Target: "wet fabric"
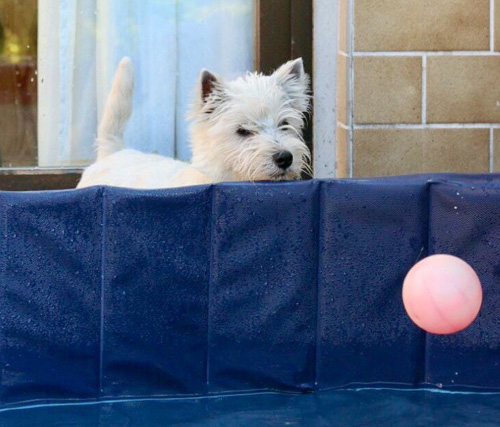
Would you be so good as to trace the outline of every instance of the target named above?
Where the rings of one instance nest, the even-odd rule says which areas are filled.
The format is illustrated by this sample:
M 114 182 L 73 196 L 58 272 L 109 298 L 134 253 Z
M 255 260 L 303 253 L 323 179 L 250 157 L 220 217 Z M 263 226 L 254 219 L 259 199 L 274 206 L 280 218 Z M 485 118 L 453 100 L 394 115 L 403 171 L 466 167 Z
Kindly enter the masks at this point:
M 5 408 L 28 403 L 85 402 L 110 399 L 173 398 L 269 391 L 318 394 L 331 389 L 374 387 L 423 388 L 457 391 L 500 392 L 500 175 L 434 175 L 362 180 L 318 180 L 290 183 L 239 183 L 153 191 L 145 191 L 100 187 L 79 190 L 21 193 L 0 193 L 2 240 L 0 248 L 0 320 L 1 405 Z M 448 253 L 463 258 L 478 272 L 485 296 L 479 317 L 470 328 L 452 336 L 435 336 L 424 333 L 409 321 L 401 302 L 401 288 L 405 274 L 418 260 L 432 253 Z

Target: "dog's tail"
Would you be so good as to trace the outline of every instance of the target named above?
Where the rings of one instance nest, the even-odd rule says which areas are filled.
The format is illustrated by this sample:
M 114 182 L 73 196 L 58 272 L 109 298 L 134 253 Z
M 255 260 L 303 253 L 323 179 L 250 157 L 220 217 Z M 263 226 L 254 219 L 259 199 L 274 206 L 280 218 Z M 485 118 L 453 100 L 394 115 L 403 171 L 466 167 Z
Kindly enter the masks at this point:
M 130 58 L 124 57 L 120 62 L 114 78 L 111 90 L 108 96 L 104 110 L 102 119 L 98 129 L 96 142 L 97 156 L 97 161 L 123 148 L 123 135 L 127 124 L 132 112 L 132 103 L 134 84 L 133 68 Z

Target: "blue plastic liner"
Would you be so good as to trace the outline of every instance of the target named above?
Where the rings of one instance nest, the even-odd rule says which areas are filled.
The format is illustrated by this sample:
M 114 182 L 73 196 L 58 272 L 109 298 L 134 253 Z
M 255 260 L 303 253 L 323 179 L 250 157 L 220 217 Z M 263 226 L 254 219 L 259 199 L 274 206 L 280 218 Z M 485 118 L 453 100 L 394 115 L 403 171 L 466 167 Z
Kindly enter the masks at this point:
M 56 192 L 0 193 L 0 216 L 2 231 L 0 254 L 0 319 L 1 407 L 35 403 L 87 402 L 101 400 L 220 395 L 265 391 L 306 392 L 365 387 L 429 388 L 470 391 L 500 391 L 500 176 L 436 175 L 363 180 L 312 181 L 291 183 L 228 184 L 153 191 L 142 191 L 101 187 Z M 406 315 L 401 300 L 402 283 L 407 271 L 419 260 L 432 253 L 452 253 L 471 264 L 481 279 L 485 299 L 479 317 L 469 329 L 450 336 L 432 336 L 417 328 Z

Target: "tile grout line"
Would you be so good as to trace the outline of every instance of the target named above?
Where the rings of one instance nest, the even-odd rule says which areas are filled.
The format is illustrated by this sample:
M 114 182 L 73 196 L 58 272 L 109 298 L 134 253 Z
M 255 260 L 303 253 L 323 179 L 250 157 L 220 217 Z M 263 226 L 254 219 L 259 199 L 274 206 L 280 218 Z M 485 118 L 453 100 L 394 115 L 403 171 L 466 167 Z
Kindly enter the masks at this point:
M 422 96 L 421 103 L 422 101 L 421 110 L 421 116 L 422 124 L 425 125 L 427 120 L 426 114 L 427 94 L 427 56 L 423 54 L 422 59 Z
M 393 124 L 388 123 L 384 124 L 356 124 L 352 127 L 356 130 L 384 129 L 500 129 L 500 123 L 413 123 L 415 124 L 409 123 L 408 124 L 402 123 L 395 123 Z
M 432 56 L 500 56 L 500 52 L 489 50 L 479 50 L 477 51 L 379 51 L 375 52 L 363 51 L 354 52 L 353 55 L 356 57 L 376 57 L 380 56 L 385 57 L 405 57 Z
M 348 81 L 348 124 L 349 128 L 348 137 L 348 176 L 353 178 L 354 162 L 353 154 L 354 134 L 354 15 L 354 0 L 349 0 L 348 7 L 347 16 L 348 23 L 347 27 L 348 31 L 349 66 Z

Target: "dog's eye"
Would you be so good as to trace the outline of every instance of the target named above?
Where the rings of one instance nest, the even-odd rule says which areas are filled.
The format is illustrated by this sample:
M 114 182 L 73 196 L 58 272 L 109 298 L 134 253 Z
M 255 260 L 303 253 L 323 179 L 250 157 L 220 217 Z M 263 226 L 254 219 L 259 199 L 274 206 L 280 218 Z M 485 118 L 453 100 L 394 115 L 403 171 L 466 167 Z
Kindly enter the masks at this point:
M 279 127 L 284 127 L 289 125 L 289 122 L 286 120 L 284 120 L 279 123 Z
M 245 137 L 249 136 L 253 134 L 253 132 L 241 127 L 237 129 L 237 134 L 243 137 Z

